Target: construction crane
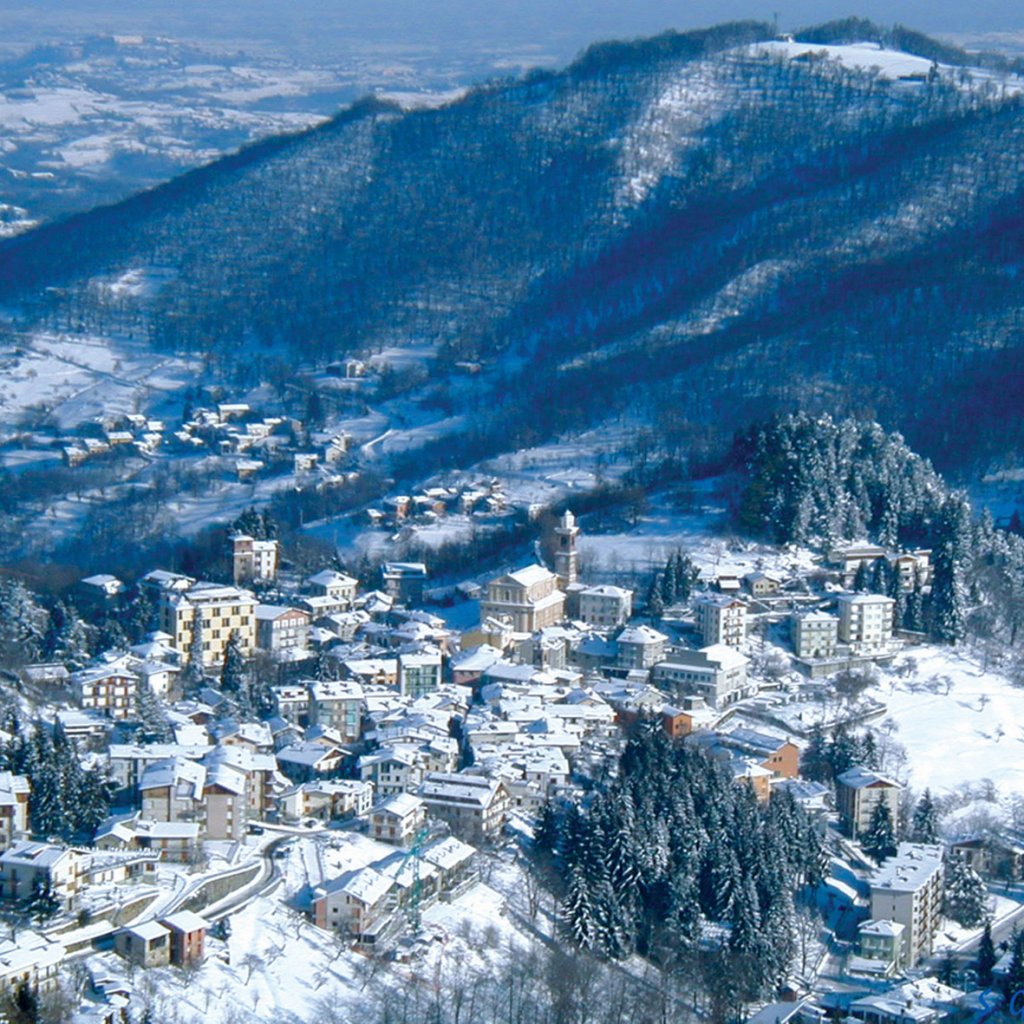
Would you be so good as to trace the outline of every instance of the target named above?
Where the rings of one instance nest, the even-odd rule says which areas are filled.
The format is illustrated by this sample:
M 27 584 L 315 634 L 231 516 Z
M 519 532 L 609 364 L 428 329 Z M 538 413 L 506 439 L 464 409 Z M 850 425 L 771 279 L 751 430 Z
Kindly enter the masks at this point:
M 413 935 L 418 934 L 420 927 L 420 915 L 421 881 L 420 875 L 421 855 L 422 848 L 430 836 L 430 829 L 424 825 L 414 836 L 403 862 L 403 866 L 410 865 L 412 873 L 412 880 L 406 907 L 406 915 Z

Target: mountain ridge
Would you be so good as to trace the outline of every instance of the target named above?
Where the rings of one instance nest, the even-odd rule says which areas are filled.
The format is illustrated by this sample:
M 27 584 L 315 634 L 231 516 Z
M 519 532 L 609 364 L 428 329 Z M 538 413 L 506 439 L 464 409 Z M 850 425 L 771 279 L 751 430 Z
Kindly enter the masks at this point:
M 948 467 L 977 465 L 1010 452 L 1022 432 L 1020 399 L 994 387 L 992 366 L 1017 359 L 1020 293 L 1014 270 L 1024 198 L 1020 81 L 985 69 L 934 65 L 931 57 L 902 58 L 864 44 L 778 41 L 765 23 L 737 23 L 694 33 L 666 33 L 651 40 L 594 45 L 561 72 L 542 71 L 478 88 L 443 108 L 413 112 L 370 98 L 309 131 L 262 141 L 129 200 L 0 242 L 0 295 L 21 327 L 80 323 L 91 332 L 142 330 L 158 351 L 201 353 L 237 386 L 252 386 L 275 363 L 307 363 L 409 343 L 434 345 L 438 356 L 426 388 L 436 391 L 460 359 L 489 364 L 465 406 L 474 421 L 467 433 L 515 442 L 578 427 L 627 404 L 644 407 L 657 426 L 659 405 L 675 404 L 685 430 L 728 433 L 752 411 L 799 406 L 879 415 Z M 172 267 L 177 276 L 147 297 L 108 302 L 96 282 L 141 267 Z M 961 409 L 981 405 L 1004 429 L 1004 437 L 954 438 Z M 992 402 L 962 391 L 965 378 L 981 383 Z

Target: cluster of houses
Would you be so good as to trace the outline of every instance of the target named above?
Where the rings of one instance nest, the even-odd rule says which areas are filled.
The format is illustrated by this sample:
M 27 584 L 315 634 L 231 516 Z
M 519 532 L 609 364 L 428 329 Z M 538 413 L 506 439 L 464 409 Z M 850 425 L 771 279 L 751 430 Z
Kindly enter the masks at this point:
M 387 497 L 376 506 L 368 509 L 366 515 L 369 525 L 378 528 L 398 529 L 413 524 L 428 525 L 452 515 L 491 517 L 505 514 L 509 507 L 503 484 L 495 477 L 456 486 L 433 486 L 420 489 L 410 494 Z
M 290 458 L 293 472 L 299 476 L 319 473 L 333 478 L 346 459 L 352 443 L 352 437 L 345 431 L 310 433 L 302 422 L 279 416 L 262 416 L 246 403 L 222 402 L 210 408 L 195 408 L 183 421 L 178 429 L 169 429 L 164 421 L 133 414 L 111 417 L 83 426 L 79 437 L 61 439 L 61 455 L 66 466 L 73 468 L 99 456 L 119 450 L 150 457 L 161 449 L 177 453 L 215 455 L 228 459 L 238 479 L 243 480 L 254 476 L 271 464 Z

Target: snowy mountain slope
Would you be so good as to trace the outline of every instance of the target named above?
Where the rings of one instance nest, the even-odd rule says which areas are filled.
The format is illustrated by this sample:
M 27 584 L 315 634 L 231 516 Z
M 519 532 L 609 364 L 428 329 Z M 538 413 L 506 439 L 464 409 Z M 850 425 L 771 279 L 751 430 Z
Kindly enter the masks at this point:
M 484 87 L 443 108 L 408 112 L 381 102 L 360 104 L 308 133 L 268 141 L 120 204 L 0 244 L 0 294 L 14 330 L 34 332 L 69 323 L 94 337 L 143 336 L 164 355 L 199 354 L 238 389 L 254 385 L 277 368 L 413 344 L 437 353 L 404 394 L 409 403 L 431 403 L 458 433 L 421 431 L 421 453 L 390 452 L 426 470 L 544 441 L 630 409 L 665 431 L 669 407 L 684 436 L 689 424 L 723 434 L 755 415 L 794 405 L 873 412 L 947 465 L 969 465 L 1007 451 L 1021 434 L 1021 402 L 1000 383 L 1017 354 L 1019 230 L 1024 189 L 1024 125 L 1014 76 L 947 66 L 857 43 L 790 44 L 773 41 L 767 26 L 742 25 L 595 48 L 567 69 Z M 111 293 L 108 283 L 153 268 L 167 274 L 158 290 Z M 966 408 L 982 408 L 982 429 L 968 437 L 955 429 Z M 456 362 L 469 359 L 483 364 L 471 382 L 456 375 Z

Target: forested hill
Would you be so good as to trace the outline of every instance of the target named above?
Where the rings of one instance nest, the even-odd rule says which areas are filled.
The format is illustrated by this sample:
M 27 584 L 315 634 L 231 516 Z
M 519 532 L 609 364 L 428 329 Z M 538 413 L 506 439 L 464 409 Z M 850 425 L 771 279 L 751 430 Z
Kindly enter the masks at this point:
M 39 325 L 146 336 L 161 351 L 202 351 L 240 385 L 288 365 L 396 344 L 437 344 L 441 377 L 458 359 L 484 360 L 464 442 L 466 456 L 540 440 L 630 406 L 666 435 L 689 436 L 707 423 L 724 433 L 775 408 L 824 409 L 876 416 L 945 468 L 1013 451 L 1022 441 L 1021 309 L 1024 206 L 1024 124 L 1019 81 L 1009 72 L 966 67 L 960 54 L 907 31 L 895 40 L 864 22 L 808 29 L 805 43 L 773 40 L 770 25 L 747 23 L 593 48 L 567 69 L 481 87 L 446 108 L 409 112 L 367 100 L 311 132 L 260 144 L 125 202 L 37 230 L 0 245 L 0 301 L 23 329 Z M 128 270 L 141 287 L 108 287 Z M 880 41 L 916 50 L 920 57 L 874 46 Z

